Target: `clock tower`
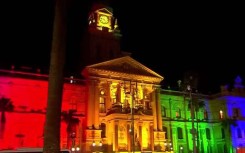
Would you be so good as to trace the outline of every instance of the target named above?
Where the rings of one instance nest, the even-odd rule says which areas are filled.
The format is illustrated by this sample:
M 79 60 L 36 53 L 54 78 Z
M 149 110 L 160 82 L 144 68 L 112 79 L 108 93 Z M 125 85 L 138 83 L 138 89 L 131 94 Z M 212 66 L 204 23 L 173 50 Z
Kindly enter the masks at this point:
M 123 55 L 120 49 L 120 44 L 121 34 L 118 25 L 117 20 L 113 15 L 113 9 L 103 4 L 99 4 L 97 3 L 93 5 L 88 17 L 88 27 L 86 31 L 84 39 L 82 41 L 82 56 L 81 60 L 82 64 L 82 67 L 93 64 L 109 60 L 120 57 L 124 56 Z

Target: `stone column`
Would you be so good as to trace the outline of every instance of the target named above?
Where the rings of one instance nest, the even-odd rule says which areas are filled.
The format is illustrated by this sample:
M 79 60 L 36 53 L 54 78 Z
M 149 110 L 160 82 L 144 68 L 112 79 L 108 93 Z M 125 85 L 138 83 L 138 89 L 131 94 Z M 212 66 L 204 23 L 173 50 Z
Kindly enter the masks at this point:
M 131 151 L 131 136 L 130 132 L 131 122 L 128 122 L 127 125 L 127 141 L 128 151 Z
M 150 125 L 149 129 L 150 129 L 149 131 L 150 135 L 149 133 L 150 137 L 150 147 L 153 152 L 154 150 L 154 130 L 153 123 L 150 123 L 149 127 Z
M 155 91 L 156 101 L 157 113 L 157 117 L 158 127 L 157 127 L 159 131 L 162 131 L 162 117 L 161 108 L 160 93 L 160 89 L 158 88 L 157 87 Z
M 117 103 L 121 103 L 122 102 L 121 99 L 121 91 L 122 93 L 120 83 L 118 83 L 117 86 L 116 97 Z
M 92 129 L 92 126 L 94 126 L 94 115 L 95 117 L 94 112 L 95 108 L 93 107 L 95 106 L 94 101 L 94 80 L 90 80 L 88 83 L 88 95 L 87 110 L 87 124 L 88 128 Z
M 107 82 L 106 89 L 106 112 L 108 112 L 108 111 L 111 107 L 112 106 L 111 99 L 111 95 L 110 90 L 111 86 L 111 82 Z
M 139 122 L 139 139 L 140 149 L 142 152 L 142 122 Z
M 96 81 L 94 84 L 94 95 L 93 93 L 94 97 L 94 115 L 93 113 L 94 117 L 94 123 L 95 129 L 99 129 L 100 122 L 99 119 L 99 93 L 100 95 L 99 90 L 99 81 Z
M 111 121 L 107 121 L 106 130 L 106 134 L 108 146 L 107 150 L 108 152 L 112 152 L 113 150 L 113 145 L 114 141 L 113 143 L 114 139 L 114 128 L 110 128 L 114 126 L 114 123 Z
M 114 140 L 114 147 L 115 145 L 114 151 L 118 151 L 118 134 L 119 126 L 118 128 L 119 121 L 114 121 L 114 131 L 115 135 Z
M 156 89 L 153 89 L 155 90 L 151 93 L 152 97 L 152 104 L 153 118 L 153 126 L 155 127 L 153 127 L 156 132 L 157 128 L 157 123 L 158 125 L 157 118 L 157 106 L 156 93 Z

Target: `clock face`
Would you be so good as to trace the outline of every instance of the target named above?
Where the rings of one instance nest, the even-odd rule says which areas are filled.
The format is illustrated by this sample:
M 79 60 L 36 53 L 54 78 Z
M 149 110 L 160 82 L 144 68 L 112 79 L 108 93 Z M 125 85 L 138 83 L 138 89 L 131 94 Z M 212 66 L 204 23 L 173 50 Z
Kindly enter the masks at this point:
M 110 21 L 109 20 L 108 16 L 102 15 L 99 17 L 100 22 L 104 24 L 106 24 Z

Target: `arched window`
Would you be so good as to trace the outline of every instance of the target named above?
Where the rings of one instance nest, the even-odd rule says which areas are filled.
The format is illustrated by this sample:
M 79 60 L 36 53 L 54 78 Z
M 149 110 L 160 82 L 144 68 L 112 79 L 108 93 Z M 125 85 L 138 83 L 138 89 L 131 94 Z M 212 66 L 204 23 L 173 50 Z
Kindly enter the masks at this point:
M 105 92 L 102 88 L 102 90 L 100 90 L 99 105 L 99 112 L 102 113 L 106 113 L 105 103 L 106 99 L 105 96 Z
M 206 137 L 209 141 L 211 139 L 211 135 L 210 130 L 209 128 L 206 128 Z
M 221 131 L 222 139 L 226 138 L 225 137 L 225 132 L 224 128 L 221 128 Z
M 183 133 L 182 128 L 178 127 L 177 130 L 178 135 L 178 139 L 183 139 Z
M 181 118 L 181 110 L 182 109 L 178 108 L 176 110 L 176 118 Z

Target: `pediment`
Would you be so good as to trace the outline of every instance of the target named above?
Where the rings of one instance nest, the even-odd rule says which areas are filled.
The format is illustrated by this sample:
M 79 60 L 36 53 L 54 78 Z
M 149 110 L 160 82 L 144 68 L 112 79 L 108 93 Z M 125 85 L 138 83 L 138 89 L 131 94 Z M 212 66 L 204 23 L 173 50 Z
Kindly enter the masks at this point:
M 99 77 L 108 77 L 118 79 L 127 79 L 140 80 L 146 82 L 156 83 L 160 83 L 163 79 L 163 77 L 145 66 L 139 62 L 135 60 L 129 56 L 123 56 L 125 57 L 118 58 L 100 63 L 91 65 L 86 67 L 84 71 L 85 72 L 86 70 L 86 74 L 90 76 Z
M 95 12 L 100 12 L 104 14 L 108 14 L 113 15 L 113 14 L 109 9 L 105 8 L 100 8 L 102 9 L 99 9 Z

